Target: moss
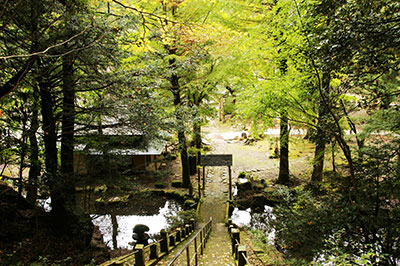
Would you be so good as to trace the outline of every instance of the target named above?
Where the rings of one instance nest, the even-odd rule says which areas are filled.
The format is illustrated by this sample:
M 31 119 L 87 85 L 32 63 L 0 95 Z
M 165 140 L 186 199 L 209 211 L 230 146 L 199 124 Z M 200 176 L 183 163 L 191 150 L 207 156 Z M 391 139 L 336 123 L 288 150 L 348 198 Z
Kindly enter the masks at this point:
M 197 203 L 196 202 L 196 201 L 189 199 L 187 200 L 185 200 L 184 205 L 186 208 L 190 209 L 195 208 Z
M 264 185 L 260 183 L 256 182 L 258 183 L 254 183 L 253 185 L 253 189 L 256 190 L 263 190 L 264 189 Z
M 238 178 L 246 178 L 246 172 L 240 172 L 238 176 Z
M 155 187 L 156 188 L 162 189 L 167 187 L 167 184 L 164 182 L 158 182 L 154 185 Z
M 171 182 L 171 186 L 177 188 L 181 188 L 182 186 L 182 181 L 180 180 L 174 180 Z
M 94 190 L 95 193 L 99 193 L 106 192 L 108 189 L 107 185 L 103 184 L 105 185 L 95 187 Z

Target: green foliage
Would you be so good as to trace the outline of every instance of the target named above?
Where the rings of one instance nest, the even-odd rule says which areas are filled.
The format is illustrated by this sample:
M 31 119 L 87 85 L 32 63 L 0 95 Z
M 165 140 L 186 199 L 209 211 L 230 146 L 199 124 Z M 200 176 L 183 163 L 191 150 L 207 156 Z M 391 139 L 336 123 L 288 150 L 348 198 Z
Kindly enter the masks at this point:
M 197 206 L 197 202 L 196 201 L 191 199 L 187 199 L 186 201 L 185 199 L 184 205 L 186 208 L 191 209 L 195 208 Z
M 173 229 L 173 227 L 176 227 L 180 226 L 191 223 L 191 219 L 194 219 L 195 222 L 197 222 L 199 218 L 197 213 L 195 209 L 191 209 L 189 210 L 185 210 L 178 212 L 177 216 L 167 216 L 166 218 Z
M 325 265 L 329 264 L 338 265 L 379 265 L 388 258 L 388 254 L 377 254 L 376 250 L 380 250 L 380 248 L 376 246 L 373 246 L 368 249 L 360 254 L 355 255 L 350 253 L 342 247 L 341 242 L 342 235 L 345 234 L 345 230 L 341 230 L 333 234 L 330 239 L 325 240 L 326 245 L 327 249 L 315 259 L 312 265 Z M 359 245 L 356 242 L 350 239 L 350 243 L 349 241 L 346 245 L 355 248 Z

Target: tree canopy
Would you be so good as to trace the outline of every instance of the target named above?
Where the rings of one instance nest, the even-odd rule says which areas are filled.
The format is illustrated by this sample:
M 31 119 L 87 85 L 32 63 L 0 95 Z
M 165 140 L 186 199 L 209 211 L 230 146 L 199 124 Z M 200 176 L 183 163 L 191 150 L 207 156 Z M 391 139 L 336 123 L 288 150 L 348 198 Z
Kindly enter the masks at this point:
M 56 0 L 5 1 L 1 1 L 0 30 L 0 174 L 2 178 L 7 164 L 17 165 L 19 170 L 17 181 L 19 193 L 33 203 L 44 190 L 51 195 L 55 228 L 58 234 L 72 238 L 81 244 L 90 241 L 92 226 L 75 202 L 75 188 L 78 181 L 74 171 L 74 153 L 80 136 L 87 134 L 101 136 L 107 128 L 127 127 L 143 137 L 142 148 L 155 139 L 164 138 L 167 132 L 171 135 L 181 161 L 183 186 L 192 193 L 191 169 L 196 169 L 203 147 L 201 128 L 218 113 L 222 121 L 227 113 L 231 121 L 249 128 L 254 139 L 262 138 L 264 130 L 270 127 L 280 127 L 279 150 L 280 171 L 274 182 L 282 186 L 281 193 L 289 193 L 285 208 L 277 207 L 278 244 L 284 252 L 290 250 L 299 253 L 307 231 L 289 235 L 293 228 L 300 227 L 312 216 L 313 222 L 320 225 L 320 237 L 314 240 L 315 250 L 303 255 L 310 260 L 317 251 L 330 255 L 335 248 L 324 244 L 324 238 L 336 232 L 335 244 L 343 253 L 359 255 L 372 249 L 377 255 L 371 262 L 393 265 L 399 262 L 398 236 L 400 165 L 399 161 L 400 6 L 397 0 L 210 0 L 106 0 Z M 314 144 L 313 167 L 306 185 L 288 192 L 295 185 L 290 171 L 290 130 L 295 127 L 305 129 L 310 141 Z M 341 157 L 328 171 L 325 158 L 329 150 Z M 336 209 L 342 210 L 328 221 L 325 216 Z M 299 222 L 292 225 L 281 220 L 288 216 Z M 24 175 L 24 169 L 29 169 L 29 176 Z

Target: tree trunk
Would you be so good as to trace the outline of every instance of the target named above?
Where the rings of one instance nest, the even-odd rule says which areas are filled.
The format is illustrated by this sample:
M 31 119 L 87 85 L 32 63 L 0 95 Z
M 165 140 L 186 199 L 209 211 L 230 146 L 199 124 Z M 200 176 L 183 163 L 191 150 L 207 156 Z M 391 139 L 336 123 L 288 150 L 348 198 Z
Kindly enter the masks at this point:
M 29 144 L 30 142 L 29 148 L 30 158 L 29 156 L 30 165 L 28 179 L 28 183 L 26 188 L 27 194 L 26 199 L 33 204 L 35 204 L 37 198 L 38 184 L 37 184 L 41 169 L 41 164 L 39 158 L 39 150 L 38 141 L 36 135 L 39 128 L 39 105 L 40 97 L 38 88 L 35 83 L 33 86 L 32 98 L 33 102 L 32 112 L 30 124 L 30 128 L 28 132 Z M 42 9 L 39 3 L 35 0 L 30 0 L 31 10 L 31 15 L 30 13 L 31 21 L 31 31 L 34 37 L 32 44 L 32 52 L 36 52 L 38 49 L 38 40 L 39 36 L 38 31 L 38 25 L 39 13 Z
M 171 91 L 174 97 L 175 116 L 177 121 L 177 125 L 179 149 L 181 157 L 182 175 L 182 186 L 189 189 L 190 195 L 192 188 L 190 177 L 190 171 L 189 160 L 187 150 L 187 143 L 185 133 L 185 128 L 183 118 L 180 109 L 182 103 L 180 93 L 179 79 L 176 74 L 172 74 L 170 79 L 171 85 Z M 169 63 L 172 67 L 175 63 L 175 59 L 170 59 Z M 174 54 L 174 51 L 170 51 L 170 54 Z
M 179 89 L 175 89 L 172 91 L 174 96 L 175 115 L 177 120 L 178 126 L 178 140 L 180 153 L 181 157 L 182 173 L 182 177 L 183 187 L 187 188 L 191 188 L 190 172 L 188 156 L 187 149 L 187 143 L 185 134 L 184 129 L 184 125 L 182 116 L 179 109 L 181 105 L 181 99 Z M 171 82 L 173 86 L 178 84 L 178 80 L 177 76 L 173 75 Z
M 28 134 L 30 145 L 29 147 L 30 151 L 30 156 L 29 158 L 30 162 L 30 166 L 28 179 L 27 192 L 27 200 L 32 203 L 35 203 L 37 198 L 37 192 L 38 188 L 37 184 L 41 169 L 41 165 L 39 159 L 39 149 L 36 134 L 39 127 L 38 114 L 38 110 L 39 106 L 38 105 L 39 97 L 37 88 L 35 86 L 33 94 L 33 99 L 34 103 L 32 112 L 30 128 Z
M 40 74 L 40 78 L 39 83 L 41 99 L 41 110 L 43 122 L 43 126 L 42 126 L 44 133 L 43 139 L 45 148 L 45 152 L 46 182 L 49 186 L 51 199 L 52 213 L 55 224 L 55 229 L 60 233 L 65 233 L 65 220 L 66 212 L 60 186 L 61 182 L 58 172 L 58 155 L 57 142 L 56 121 L 54 115 L 54 100 L 51 91 L 51 85 L 48 79 L 49 72 L 43 71 Z
M 280 184 L 288 184 L 289 182 L 289 125 L 288 121 L 287 112 L 285 111 L 281 113 L 280 124 L 280 159 L 279 174 L 277 183 Z
M 196 121 L 201 118 L 196 116 L 194 122 L 193 126 L 194 138 L 194 143 L 196 150 L 196 165 L 199 165 L 200 161 L 201 151 L 202 142 L 201 135 L 201 125 L 200 121 Z
M 20 196 L 22 196 L 23 188 L 23 172 L 25 165 L 25 159 L 27 151 L 27 146 L 26 129 L 27 119 L 24 114 L 22 130 L 23 134 L 22 135 L 22 141 L 20 145 L 21 146 L 20 161 L 19 173 L 18 188 L 18 192 Z
M 322 79 L 322 87 L 319 104 L 318 111 L 318 116 L 317 131 L 315 143 L 314 163 L 312 175 L 311 180 L 313 183 L 322 181 L 323 172 L 324 164 L 325 151 L 327 140 L 327 120 L 329 112 L 328 108 L 329 108 L 327 101 L 324 99 L 327 99 L 329 94 L 330 78 L 330 73 L 324 73 Z
M 75 89 L 74 76 L 73 55 L 70 54 L 63 57 L 62 74 L 63 72 L 63 83 L 62 87 L 63 95 L 62 128 L 61 145 L 61 173 L 63 184 L 61 188 L 67 210 L 70 212 L 74 211 L 76 206 L 75 197 L 75 186 L 73 162 L 74 142 L 75 105 Z

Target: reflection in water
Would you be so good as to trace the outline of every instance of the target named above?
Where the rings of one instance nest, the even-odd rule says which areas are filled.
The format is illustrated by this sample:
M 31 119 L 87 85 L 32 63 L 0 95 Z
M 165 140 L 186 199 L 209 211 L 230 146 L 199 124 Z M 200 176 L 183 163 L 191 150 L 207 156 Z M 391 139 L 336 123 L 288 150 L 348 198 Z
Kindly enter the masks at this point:
M 231 218 L 233 223 L 239 226 L 249 226 L 251 221 L 251 208 L 249 208 L 245 210 L 240 210 L 237 208 L 235 208 L 232 213 Z
M 46 199 L 37 199 L 37 205 L 45 210 L 45 212 L 50 212 L 51 210 L 51 199 L 50 197 Z
M 251 229 L 257 229 L 261 230 L 265 232 L 270 243 L 273 244 L 275 236 L 275 230 L 270 224 L 270 220 L 276 219 L 272 212 L 273 208 L 269 206 L 265 205 L 263 213 L 252 213 L 251 208 L 244 210 L 240 210 L 237 208 L 234 209 L 231 218 L 233 223 L 239 226 L 245 226 Z
M 169 225 L 166 216 L 176 215 L 182 208 L 174 202 L 168 200 L 163 207 L 159 209 L 159 213 L 151 216 L 131 215 L 97 215 L 93 214 L 91 215 L 94 225 L 98 226 L 103 236 L 103 240 L 107 245 L 109 247 L 113 249 L 120 248 L 132 249 L 133 247 L 128 243 L 133 242 L 132 236 L 133 229 L 136 224 L 142 224 L 147 225 L 150 229 L 148 233 L 150 237 L 149 242 L 152 242 L 162 229 L 167 229 Z

